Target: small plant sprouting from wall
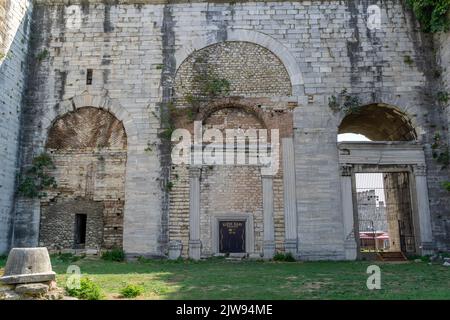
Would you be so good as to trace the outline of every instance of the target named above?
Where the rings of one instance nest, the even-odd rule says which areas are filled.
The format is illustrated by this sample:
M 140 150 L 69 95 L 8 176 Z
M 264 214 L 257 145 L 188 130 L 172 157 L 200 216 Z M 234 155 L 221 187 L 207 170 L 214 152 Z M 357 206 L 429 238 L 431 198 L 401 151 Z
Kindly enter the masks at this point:
M 440 133 L 439 132 L 435 133 L 433 140 L 435 140 L 434 141 L 431 147 L 433 151 L 433 157 L 438 163 L 442 165 L 442 169 L 446 169 L 449 167 L 450 163 L 450 150 L 448 144 L 442 142 L 442 138 Z
M 48 58 L 50 53 L 49 52 L 47 49 L 43 49 L 43 50 L 39 52 L 36 56 L 36 60 L 38 61 L 38 63 L 44 62 L 43 61 Z
M 174 184 L 172 181 L 170 181 L 166 184 L 165 188 L 167 192 L 171 192 L 173 190 Z
M 445 190 L 446 189 L 449 193 L 450 191 L 450 181 L 444 181 L 446 182 L 442 182 L 444 183 L 442 184 Z
M 18 193 L 22 196 L 29 198 L 41 198 L 46 196 L 44 190 L 50 188 L 56 188 L 57 186 L 56 182 L 54 178 L 48 175 L 47 171 L 50 169 L 54 169 L 54 165 L 52 159 L 47 153 L 43 153 L 33 159 L 31 168 L 26 171 L 25 175 L 20 178 Z
M 334 96 L 334 95 L 329 98 L 329 108 L 335 112 L 343 112 L 347 115 L 351 114 L 358 113 L 360 106 L 360 102 L 358 97 L 348 94 L 347 89 L 343 89 L 339 96 L 338 97 Z
M 214 70 L 214 66 L 208 63 L 208 58 L 202 55 L 196 58 L 193 64 L 193 68 L 194 74 L 192 85 L 193 92 L 190 94 L 193 101 L 195 102 L 214 99 L 215 98 L 227 96 L 230 94 L 230 89 L 231 85 L 228 80 L 217 75 Z
M 404 57 L 404 63 L 410 66 L 413 65 L 414 61 L 411 56 L 407 55 L 405 56 Z
M 423 32 L 431 33 L 444 32 L 450 30 L 450 23 L 447 17 L 447 15 L 450 10 L 450 0 L 407 0 L 408 5 L 411 7 L 415 15 L 420 23 Z
M 210 98 L 214 98 L 222 96 L 228 96 L 230 92 L 230 82 L 225 79 L 212 74 L 198 74 L 194 79 L 195 82 L 197 82 L 201 91 L 200 94 L 205 97 Z
M 442 103 L 445 104 L 447 104 L 449 101 L 449 93 L 447 92 L 442 91 L 438 92 L 437 96 L 437 100 Z

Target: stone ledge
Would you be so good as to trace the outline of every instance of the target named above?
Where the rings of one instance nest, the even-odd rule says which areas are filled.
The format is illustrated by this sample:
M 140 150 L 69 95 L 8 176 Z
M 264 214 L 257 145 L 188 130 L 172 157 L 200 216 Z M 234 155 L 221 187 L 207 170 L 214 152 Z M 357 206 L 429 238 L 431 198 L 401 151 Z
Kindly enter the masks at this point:
M 34 283 L 41 282 L 54 281 L 56 277 L 56 273 L 54 272 L 48 272 L 48 273 L 26 274 L 18 275 L 4 276 L 0 278 L 0 281 L 6 284 L 28 283 Z

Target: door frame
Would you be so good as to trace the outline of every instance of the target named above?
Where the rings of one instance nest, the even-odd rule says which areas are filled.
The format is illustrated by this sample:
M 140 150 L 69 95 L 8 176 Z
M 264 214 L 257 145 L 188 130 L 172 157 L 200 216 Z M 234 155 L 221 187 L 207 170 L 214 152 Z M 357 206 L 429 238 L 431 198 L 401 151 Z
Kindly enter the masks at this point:
M 212 248 L 213 254 L 220 254 L 219 241 L 219 223 L 225 221 L 239 221 L 245 223 L 245 253 L 249 254 L 254 252 L 254 223 L 253 214 L 249 213 L 235 213 L 237 214 L 214 215 L 211 218 L 211 224 Z
M 339 164 L 343 169 L 341 176 L 341 186 L 347 186 L 345 190 L 341 189 L 342 201 L 342 211 L 344 222 L 344 240 L 350 245 L 346 249 L 346 255 L 359 258 L 361 257 L 359 242 L 356 238 L 359 232 L 356 196 L 355 173 L 375 173 L 408 172 L 412 213 L 412 221 L 416 246 L 416 253 L 423 255 L 435 250 L 432 238 L 431 221 L 426 173 L 426 163 L 424 150 L 422 144 L 415 142 L 338 142 Z M 346 225 L 345 221 L 353 219 L 353 223 Z M 345 179 L 350 179 L 352 183 L 344 183 Z M 352 189 L 350 195 L 350 185 Z

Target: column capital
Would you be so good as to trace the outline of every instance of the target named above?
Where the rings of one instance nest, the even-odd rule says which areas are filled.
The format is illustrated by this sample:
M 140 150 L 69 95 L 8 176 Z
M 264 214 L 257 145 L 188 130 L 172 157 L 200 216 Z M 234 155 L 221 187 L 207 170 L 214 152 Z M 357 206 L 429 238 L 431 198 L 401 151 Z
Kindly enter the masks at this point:
M 200 178 L 201 172 L 201 167 L 199 166 L 190 166 L 189 169 L 189 176 L 192 178 Z
M 344 165 L 340 165 L 340 170 L 341 176 L 345 176 L 347 177 L 352 176 L 353 168 L 353 166 L 348 164 L 342 164 Z
M 413 171 L 415 176 L 426 176 L 427 172 L 427 168 L 425 164 L 418 164 L 413 166 Z
M 272 180 L 274 179 L 274 175 L 270 174 L 262 174 L 261 172 L 261 178 L 264 179 L 268 179 Z

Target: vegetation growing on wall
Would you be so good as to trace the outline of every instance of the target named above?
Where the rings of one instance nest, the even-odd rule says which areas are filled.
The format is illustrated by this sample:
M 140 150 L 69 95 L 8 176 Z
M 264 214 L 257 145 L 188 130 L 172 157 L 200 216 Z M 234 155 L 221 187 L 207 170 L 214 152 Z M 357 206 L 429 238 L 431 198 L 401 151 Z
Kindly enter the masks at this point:
M 29 198 L 41 198 L 46 196 L 44 190 L 50 188 L 56 188 L 57 186 L 55 179 L 48 174 L 48 170 L 54 168 L 53 162 L 50 156 L 45 153 L 41 154 L 32 160 L 32 165 L 20 179 L 18 191 L 20 195 Z
M 444 183 L 443 181 L 443 186 L 446 190 L 450 192 L 450 181 L 445 181 Z
M 47 49 L 43 49 L 43 50 L 39 52 L 36 56 L 37 61 L 40 63 L 49 57 L 50 54 L 48 50 Z
M 450 22 L 448 18 L 448 14 L 450 10 L 450 0 L 407 0 L 407 2 L 414 12 L 417 18 L 421 25 L 422 30 L 425 32 L 429 32 L 434 33 L 438 32 L 447 31 L 450 29 Z
M 432 145 L 433 154 L 433 158 L 441 165 L 443 170 L 449 168 L 450 164 L 450 149 L 448 145 L 448 144 L 442 142 L 441 134 L 438 131 L 434 136 L 434 141 Z M 450 192 L 450 181 L 444 181 L 442 184 L 443 188 Z
M 449 167 L 450 163 L 450 151 L 449 147 L 446 143 L 442 142 L 442 138 L 440 133 L 438 131 L 434 136 L 434 141 L 432 145 L 433 154 L 433 158 L 440 164 L 442 165 L 442 169 L 446 169 Z
M 357 113 L 361 104 L 358 97 L 348 94 L 347 89 L 343 89 L 339 96 L 338 97 L 334 96 L 334 95 L 329 98 L 329 107 L 335 112 L 343 112 L 347 115 Z

